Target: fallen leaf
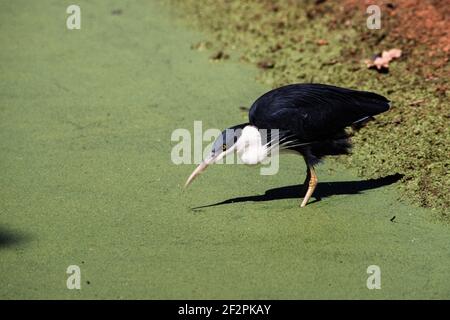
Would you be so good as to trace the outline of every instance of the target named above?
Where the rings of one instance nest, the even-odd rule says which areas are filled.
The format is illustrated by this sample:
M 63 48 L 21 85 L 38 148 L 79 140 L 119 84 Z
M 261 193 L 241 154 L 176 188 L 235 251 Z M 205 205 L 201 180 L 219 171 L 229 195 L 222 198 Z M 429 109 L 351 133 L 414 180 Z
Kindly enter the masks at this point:
M 381 55 L 376 56 L 374 59 L 370 60 L 365 60 L 365 62 L 368 68 L 375 68 L 379 71 L 383 70 L 383 69 L 387 70 L 389 67 L 389 63 L 394 59 L 396 59 L 400 57 L 402 52 L 400 49 L 392 49 L 387 51 L 383 51 Z
M 274 68 L 275 64 L 276 63 L 271 60 L 261 60 L 263 61 L 259 61 L 257 64 L 258 67 L 264 69 L 269 69 Z
M 409 104 L 409 106 L 418 106 L 424 102 L 426 100 L 422 99 L 421 99 L 414 101 Z
M 318 39 L 316 42 L 317 45 L 321 46 L 328 45 L 328 41 L 324 39 Z

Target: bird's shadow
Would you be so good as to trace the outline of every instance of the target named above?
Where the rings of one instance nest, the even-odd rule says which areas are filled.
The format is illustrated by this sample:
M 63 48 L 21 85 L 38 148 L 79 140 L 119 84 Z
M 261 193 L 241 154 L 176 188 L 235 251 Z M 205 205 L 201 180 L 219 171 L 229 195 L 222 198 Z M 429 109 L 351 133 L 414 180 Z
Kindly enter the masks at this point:
M 318 184 L 312 197 L 316 199 L 309 204 L 319 201 L 323 198 L 329 197 L 334 195 L 353 194 L 358 194 L 364 191 L 378 188 L 392 184 L 400 180 L 404 176 L 401 174 L 395 174 L 375 179 L 355 181 L 333 182 L 322 182 Z M 306 191 L 306 190 L 303 184 L 299 184 L 266 190 L 265 194 L 259 195 L 246 196 L 233 198 L 216 203 L 192 208 L 192 210 L 198 210 L 204 208 L 228 204 L 244 202 L 260 202 L 278 200 L 284 199 L 301 198 Z

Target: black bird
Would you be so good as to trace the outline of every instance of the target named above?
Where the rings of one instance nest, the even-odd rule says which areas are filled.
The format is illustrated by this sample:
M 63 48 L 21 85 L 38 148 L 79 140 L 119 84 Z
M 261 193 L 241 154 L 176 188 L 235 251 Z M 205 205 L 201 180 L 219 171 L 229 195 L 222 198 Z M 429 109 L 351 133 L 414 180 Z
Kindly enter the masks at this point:
M 292 84 L 269 91 L 257 99 L 250 108 L 249 115 L 249 122 L 232 127 L 224 130 L 214 143 L 211 155 L 198 166 L 188 179 L 185 186 L 189 185 L 196 176 L 204 170 L 208 165 L 218 161 L 233 152 L 237 152 L 243 162 L 247 164 L 256 164 L 265 159 L 274 148 L 293 151 L 303 156 L 307 166 L 307 176 L 304 184 L 309 186 L 300 207 L 305 206 L 312 195 L 317 184 L 317 178 L 314 168 L 324 156 L 348 154 L 351 147 L 350 137 L 346 127 L 358 127 L 370 120 L 376 115 L 388 110 L 390 106 L 390 101 L 381 95 L 372 92 L 360 91 L 321 84 Z M 279 132 L 273 134 L 274 129 Z

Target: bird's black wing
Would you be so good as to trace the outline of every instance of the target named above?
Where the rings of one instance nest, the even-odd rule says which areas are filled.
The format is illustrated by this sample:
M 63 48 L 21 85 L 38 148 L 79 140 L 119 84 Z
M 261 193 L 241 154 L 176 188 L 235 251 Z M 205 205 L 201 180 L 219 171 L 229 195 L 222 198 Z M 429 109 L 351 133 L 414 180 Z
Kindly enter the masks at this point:
M 363 119 L 389 110 L 389 100 L 382 96 L 371 92 L 361 91 L 320 84 L 294 84 L 271 90 L 256 100 L 249 111 L 249 120 L 251 124 L 259 128 L 283 130 L 295 135 L 299 141 L 312 141 L 324 138 Z

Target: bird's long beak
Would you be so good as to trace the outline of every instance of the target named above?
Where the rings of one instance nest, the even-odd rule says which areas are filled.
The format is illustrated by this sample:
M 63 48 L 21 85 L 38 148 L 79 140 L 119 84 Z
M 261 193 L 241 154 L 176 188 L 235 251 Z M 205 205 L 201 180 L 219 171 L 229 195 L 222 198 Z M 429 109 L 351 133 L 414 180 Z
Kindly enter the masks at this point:
M 209 166 L 214 160 L 215 159 L 211 157 L 206 159 L 201 163 L 197 166 L 197 167 L 192 173 L 187 180 L 184 186 L 185 188 L 189 186 L 192 181 Z
M 235 150 L 235 145 L 233 146 L 227 150 L 215 156 L 212 156 L 206 159 L 201 163 L 198 166 L 192 173 L 187 180 L 184 186 L 185 188 L 189 186 L 194 179 L 201 173 L 211 164 L 222 159 Z

